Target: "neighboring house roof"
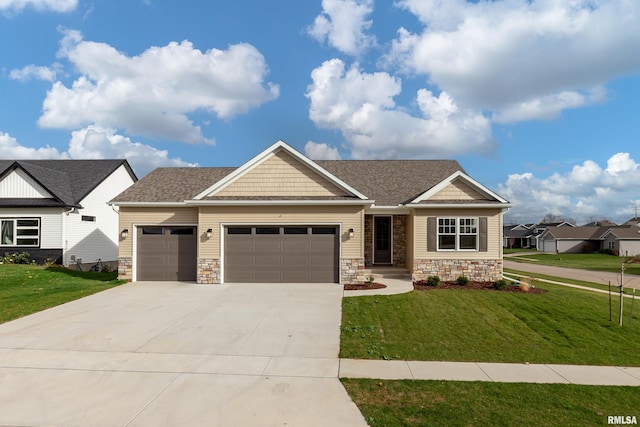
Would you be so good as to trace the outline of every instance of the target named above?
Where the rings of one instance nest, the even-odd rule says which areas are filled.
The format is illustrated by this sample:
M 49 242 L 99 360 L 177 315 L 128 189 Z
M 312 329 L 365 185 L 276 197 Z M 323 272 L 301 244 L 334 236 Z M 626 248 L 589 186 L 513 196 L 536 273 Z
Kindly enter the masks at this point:
M 603 239 L 610 235 L 614 236 L 619 240 L 640 240 L 640 230 L 636 227 L 628 226 L 626 227 L 617 227 L 608 229 L 602 237 Z
M 79 207 L 82 200 L 105 179 L 123 164 L 135 183 L 137 178 L 126 160 L 120 159 L 116 160 L 0 160 L 0 181 L 17 169 L 22 170 L 52 196 L 48 198 L 4 198 L 0 197 L 0 206 L 45 207 Z
M 478 188 L 479 192 L 486 196 L 486 200 L 466 200 L 461 202 L 468 204 L 491 203 L 500 206 L 508 203 L 467 176 L 457 162 L 452 160 L 335 160 L 311 161 L 280 140 L 239 168 L 198 167 L 194 168 L 158 168 L 112 200 L 113 204 L 182 204 L 248 202 L 277 200 L 283 202 L 310 201 L 352 203 L 375 202 L 376 206 L 396 206 L 409 203 L 417 199 L 446 180 L 461 179 Z M 222 191 L 269 159 L 273 154 L 283 150 L 336 188 L 341 188 L 342 193 L 331 196 L 273 196 L 260 194 L 237 196 L 228 196 Z M 421 203 L 439 204 L 456 202 L 439 200 L 425 200 Z
M 621 226 L 616 226 L 612 227 L 604 226 L 578 227 L 549 227 L 540 235 L 544 238 L 550 235 L 555 238 L 561 240 L 600 240 L 610 231 L 622 232 L 629 229 L 629 227 Z
M 516 228 L 512 226 L 504 226 L 503 229 L 503 236 L 506 238 L 522 238 L 531 236 L 531 232 L 529 229 L 523 228 Z
M 601 226 L 614 227 L 618 225 L 608 220 L 604 219 L 605 220 L 594 221 L 583 225 L 584 227 L 593 226 Z

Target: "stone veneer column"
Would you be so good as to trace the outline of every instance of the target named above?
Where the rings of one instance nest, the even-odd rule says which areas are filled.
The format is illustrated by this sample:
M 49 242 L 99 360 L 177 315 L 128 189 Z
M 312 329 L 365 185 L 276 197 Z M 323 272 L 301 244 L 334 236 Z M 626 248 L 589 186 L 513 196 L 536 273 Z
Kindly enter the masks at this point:
M 393 267 L 406 267 L 406 223 L 407 215 L 393 215 Z
M 413 265 L 413 271 L 412 276 L 413 280 L 425 280 L 430 276 L 437 276 L 444 281 L 454 281 L 460 276 L 465 276 L 472 281 L 488 281 L 492 282 L 502 278 L 503 268 L 503 259 L 487 260 L 442 259 L 435 260 L 433 259 L 415 259 Z
M 123 280 L 132 281 L 132 257 L 118 257 L 118 279 Z
M 364 253 L 365 267 L 370 268 L 373 262 L 372 258 L 373 250 L 373 215 L 365 215 L 364 222 Z
M 203 258 L 199 258 L 197 266 L 197 284 L 220 284 L 220 259 Z
M 364 275 L 365 263 L 364 258 L 341 258 L 341 280 L 342 284 L 356 284 L 365 282 L 365 273 Z

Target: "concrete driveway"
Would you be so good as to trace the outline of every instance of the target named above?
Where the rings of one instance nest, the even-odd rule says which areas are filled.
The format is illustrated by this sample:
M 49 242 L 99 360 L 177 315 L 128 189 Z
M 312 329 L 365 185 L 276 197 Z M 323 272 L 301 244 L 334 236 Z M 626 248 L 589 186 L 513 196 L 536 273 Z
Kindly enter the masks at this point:
M 243 284 L 207 286 L 183 283 L 140 282 L 125 285 L 4 324 L 0 326 L 0 425 L 40 426 L 45 425 L 78 426 L 246 426 L 321 425 L 348 426 L 367 425 L 364 419 L 337 379 L 342 287 L 330 284 Z

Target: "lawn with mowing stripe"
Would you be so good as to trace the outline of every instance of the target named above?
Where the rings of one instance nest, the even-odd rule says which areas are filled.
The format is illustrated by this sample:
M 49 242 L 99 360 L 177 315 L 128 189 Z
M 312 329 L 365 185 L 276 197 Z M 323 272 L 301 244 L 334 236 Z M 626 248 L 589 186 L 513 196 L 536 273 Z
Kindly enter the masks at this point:
M 448 290 L 413 291 L 405 295 L 353 297 L 343 299 L 341 343 L 340 358 L 492 362 L 640 366 L 640 305 L 636 304 L 632 325 L 628 325 L 631 300 L 625 301 L 625 326 L 620 328 L 615 317 L 613 322 L 609 321 L 608 296 L 547 284 L 537 286 L 548 291 L 545 295 L 494 291 Z M 614 301 L 613 314 L 617 313 L 618 302 Z
M 126 282 L 116 280 L 117 273 L 104 273 L 80 272 L 59 267 L 44 268 L 40 266 L 4 264 L 0 266 L 0 323 L 5 322 L 67 302 L 87 296 Z
M 514 257 L 510 257 L 505 253 L 505 258 L 513 261 L 549 265 L 553 266 L 611 272 L 620 274 L 621 269 L 621 265 L 626 258 L 598 253 L 582 254 L 562 254 L 542 253 L 535 251 L 530 254 Z M 635 274 L 640 275 L 640 264 L 635 263 L 625 265 L 625 274 Z
M 389 381 L 358 379 L 341 379 L 343 384 L 353 400 L 360 409 L 369 425 L 373 427 L 412 426 L 529 426 L 598 426 L 607 425 L 607 415 L 635 416 L 640 423 L 640 394 L 637 387 L 590 386 L 559 384 L 524 384 L 428 381 Z

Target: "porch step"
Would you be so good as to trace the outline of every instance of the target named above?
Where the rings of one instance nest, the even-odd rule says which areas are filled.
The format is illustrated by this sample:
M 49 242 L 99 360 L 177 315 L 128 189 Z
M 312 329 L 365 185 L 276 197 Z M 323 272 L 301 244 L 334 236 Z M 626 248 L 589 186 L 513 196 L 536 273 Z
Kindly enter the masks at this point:
M 365 270 L 365 277 L 373 276 L 375 278 L 401 279 L 406 280 L 411 280 L 411 273 L 409 269 L 400 267 L 373 267 Z

